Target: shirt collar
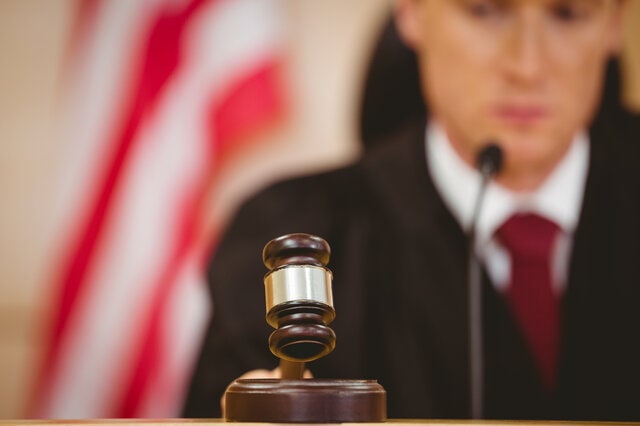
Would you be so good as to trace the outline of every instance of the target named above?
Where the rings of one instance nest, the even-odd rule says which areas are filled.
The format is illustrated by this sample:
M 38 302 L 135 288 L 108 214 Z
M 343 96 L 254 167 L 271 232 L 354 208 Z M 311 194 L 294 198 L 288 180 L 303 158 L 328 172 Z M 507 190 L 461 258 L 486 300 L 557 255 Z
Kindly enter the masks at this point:
M 567 234 L 572 234 L 578 223 L 589 163 L 589 149 L 588 136 L 583 132 L 575 137 L 568 151 L 553 172 L 536 191 L 522 193 L 511 191 L 492 181 L 488 186 L 476 230 L 477 246 L 483 246 L 506 219 L 517 212 L 530 212 L 539 214 L 553 221 Z M 481 181 L 480 174 L 460 158 L 452 147 L 442 127 L 436 123 L 430 122 L 426 130 L 426 142 L 427 164 L 436 188 L 460 225 L 467 231 L 470 224 L 474 204 Z

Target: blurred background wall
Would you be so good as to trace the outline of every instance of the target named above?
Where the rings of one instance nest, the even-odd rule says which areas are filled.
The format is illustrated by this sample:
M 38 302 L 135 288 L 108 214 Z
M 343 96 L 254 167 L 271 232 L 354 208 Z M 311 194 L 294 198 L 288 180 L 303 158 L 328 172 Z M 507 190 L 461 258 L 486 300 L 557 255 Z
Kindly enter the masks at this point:
M 52 228 L 51 219 L 58 195 L 59 175 L 64 172 L 66 145 L 58 125 L 61 92 L 62 64 L 77 6 L 75 0 L 1 0 L 0 5 L 0 51 L 3 59 L 0 71 L 0 242 L 0 418 L 22 417 L 26 401 L 43 345 L 42 320 L 47 308 L 47 292 L 44 286 L 50 283 L 51 266 L 49 261 L 56 230 Z M 368 54 L 371 39 L 388 7 L 388 0 L 326 1 L 286 0 L 281 2 L 286 24 L 288 65 L 285 72 L 289 80 L 289 121 L 263 137 L 269 139 L 263 146 L 230 162 L 219 176 L 221 190 L 212 196 L 212 214 L 227 215 L 244 196 L 270 180 L 311 167 L 321 167 L 345 161 L 357 153 L 355 113 L 363 63 Z
M 42 350 L 43 320 L 47 305 L 45 286 L 51 272 L 49 262 L 56 230 L 51 222 L 52 206 L 56 203 L 58 176 L 65 167 L 65 143 L 57 122 L 62 64 L 77 3 L 73 0 L 1 0 L 0 5 L 0 284 L 0 418 L 15 418 L 23 416 L 29 391 Z M 304 170 L 325 167 L 347 161 L 358 154 L 356 114 L 364 69 L 374 37 L 388 10 L 389 0 L 281 0 L 286 24 L 289 64 L 286 71 L 291 93 L 290 118 L 286 124 L 265 135 L 269 142 L 230 162 L 219 175 L 221 184 L 212 196 L 211 213 L 225 219 L 247 194 L 275 179 Z M 628 25 L 624 56 L 625 74 L 625 97 L 629 105 L 640 111 L 640 0 L 631 0 L 632 11 Z

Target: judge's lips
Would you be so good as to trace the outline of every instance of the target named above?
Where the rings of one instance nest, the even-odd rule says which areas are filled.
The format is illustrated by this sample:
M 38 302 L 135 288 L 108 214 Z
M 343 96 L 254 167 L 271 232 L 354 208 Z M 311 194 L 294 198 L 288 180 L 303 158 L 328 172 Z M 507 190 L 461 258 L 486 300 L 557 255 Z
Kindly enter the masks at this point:
M 548 108 L 534 105 L 501 105 L 493 108 L 493 114 L 501 121 L 515 125 L 522 126 L 533 125 L 545 119 L 549 116 L 549 112 Z

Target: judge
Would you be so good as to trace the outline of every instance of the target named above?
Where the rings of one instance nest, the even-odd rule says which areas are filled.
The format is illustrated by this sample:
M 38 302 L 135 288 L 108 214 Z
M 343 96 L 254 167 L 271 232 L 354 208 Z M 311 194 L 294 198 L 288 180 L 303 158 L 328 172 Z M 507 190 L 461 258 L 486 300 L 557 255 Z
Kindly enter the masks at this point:
M 474 167 L 477 152 L 489 141 L 496 141 L 504 152 L 504 167 L 487 189 L 474 247 L 483 267 L 484 417 L 498 419 L 640 420 L 640 265 L 640 120 L 624 111 L 603 108 L 601 96 L 606 64 L 619 49 L 625 1 L 621 0 L 397 0 L 395 14 L 401 37 L 417 54 L 423 96 L 430 112 L 423 120 L 386 138 L 350 167 L 278 183 L 247 201 L 231 224 L 209 267 L 214 313 L 191 386 L 185 412 L 188 417 L 219 417 L 218 401 L 228 383 L 248 370 L 265 369 L 251 374 L 278 375 L 277 360 L 267 351 L 266 338 L 270 331 L 263 318 L 261 248 L 269 239 L 291 232 L 310 232 L 325 238 L 331 246 L 336 318 L 332 325 L 338 337 L 336 351 L 309 366 L 315 377 L 377 379 L 388 391 L 388 413 L 391 418 L 465 418 L 469 416 L 469 358 L 467 296 L 467 231 L 480 178 Z

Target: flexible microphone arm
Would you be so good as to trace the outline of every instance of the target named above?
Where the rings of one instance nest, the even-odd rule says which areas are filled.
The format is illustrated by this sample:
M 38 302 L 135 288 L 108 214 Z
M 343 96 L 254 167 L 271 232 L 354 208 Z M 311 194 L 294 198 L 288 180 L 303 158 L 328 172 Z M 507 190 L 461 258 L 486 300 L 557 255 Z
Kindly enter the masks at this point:
M 476 229 L 488 183 L 500 170 L 502 166 L 502 150 L 496 143 L 490 142 L 478 153 L 476 165 L 481 175 L 481 183 L 478 191 L 468 232 L 468 283 L 469 335 L 470 353 L 469 357 L 470 381 L 470 405 L 471 419 L 483 419 L 484 367 L 483 329 L 482 296 L 482 284 L 481 265 L 475 251 Z

